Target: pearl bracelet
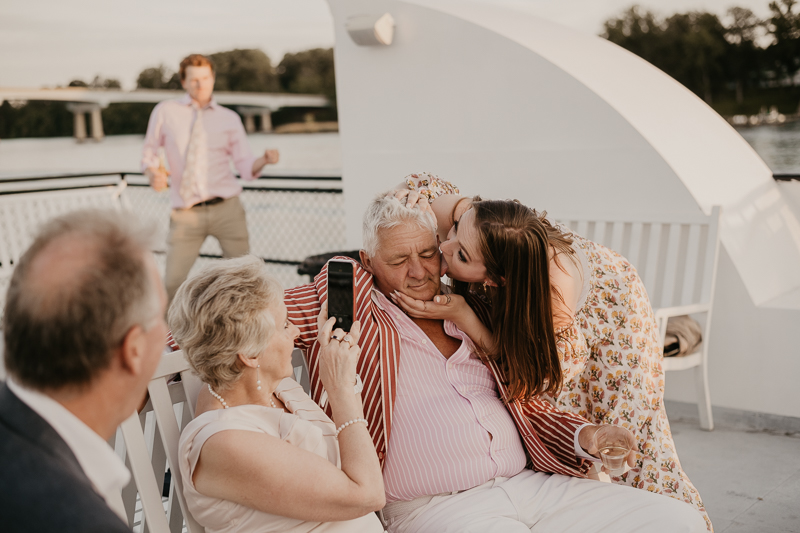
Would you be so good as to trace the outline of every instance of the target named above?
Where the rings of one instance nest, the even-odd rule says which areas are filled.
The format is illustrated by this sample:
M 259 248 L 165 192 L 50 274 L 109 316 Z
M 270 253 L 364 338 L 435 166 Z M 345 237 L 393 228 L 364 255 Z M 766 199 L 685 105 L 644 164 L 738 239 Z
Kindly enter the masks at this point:
M 349 421 L 343 424 L 337 428 L 336 433 L 336 437 L 338 438 L 339 433 L 349 426 L 360 422 L 363 423 L 368 429 L 368 422 L 366 419 L 362 418 L 357 418 Z

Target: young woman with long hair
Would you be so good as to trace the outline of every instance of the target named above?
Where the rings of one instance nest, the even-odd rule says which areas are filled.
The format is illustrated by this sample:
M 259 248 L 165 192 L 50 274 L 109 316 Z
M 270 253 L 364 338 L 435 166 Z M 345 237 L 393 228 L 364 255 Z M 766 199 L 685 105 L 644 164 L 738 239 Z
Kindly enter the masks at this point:
M 478 323 L 467 301 L 476 297 L 486 300 L 490 308 L 485 327 L 462 327 L 490 358 L 494 356 L 508 378 L 510 396 L 523 400 L 542 395 L 552 400 L 560 409 L 581 415 L 592 422 L 626 426 L 637 438 L 636 465 L 629 471 L 611 478 L 613 482 L 664 494 L 696 506 L 712 529 L 701 498 L 679 463 L 663 402 L 664 380 L 656 321 L 644 286 L 634 267 L 622 255 L 549 222 L 546 216 L 513 200 L 493 201 L 461 197 L 456 187 L 425 172 L 409 176 L 395 195 L 408 196 L 407 205 L 427 200 L 438 221 L 442 258 L 442 274 L 453 280 L 453 294 L 437 296 L 433 302 L 420 302 L 401 295 L 398 302 L 412 317 L 449 319 L 460 326 Z

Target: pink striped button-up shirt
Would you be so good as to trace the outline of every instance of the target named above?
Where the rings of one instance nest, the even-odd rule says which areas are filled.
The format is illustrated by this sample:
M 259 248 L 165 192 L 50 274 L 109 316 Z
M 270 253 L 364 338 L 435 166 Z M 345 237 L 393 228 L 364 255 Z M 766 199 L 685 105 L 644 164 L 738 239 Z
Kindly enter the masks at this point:
M 196 194 L 187 206 L 180 194 L 181 184 L 192 127 L 197 116 L 197 107 L 186 94 L 183 98 L 161 102 L 154 109 L 150 117 L 144 143 L 141 170 L 159 167 L 159 148 L 163 147 L 170 171 L 170 196 L 172 208 L 184 208 L 215 197 L 230 198 L 239 195 L 242 189 L 231 170 L 230 161 L 232 161 L 242 180 L 251 180 L 258 176 L 252 176 L 252 167 L 255 159 L 250 148 L 242 122 L 236 113 L 219 105 L 213 100 L 203 110 L 203 125 L 207 142 L 206 153 L 208 160 L 207 175 L 199 187 L 203 194 Z
M 451 337 L 462 340 L 461 347 L 446 359 L 418 326 L 379 292 L 373 289 L 372 299 L 374 303 L 389 314 L 400 336 L 400 360 L 395 403 L 393 429 L 389 443 L 384 475 L 387 502 L 411 500 L 422 496 L 469 489 L 496 477 L 511 477 L 524 470 L 527 460 L 524 447 L 513 419 L 498 396 L 497 384 L 489 368 L 477 357 L 472 341 L 450 321 L 444 321 L 445 332 Z

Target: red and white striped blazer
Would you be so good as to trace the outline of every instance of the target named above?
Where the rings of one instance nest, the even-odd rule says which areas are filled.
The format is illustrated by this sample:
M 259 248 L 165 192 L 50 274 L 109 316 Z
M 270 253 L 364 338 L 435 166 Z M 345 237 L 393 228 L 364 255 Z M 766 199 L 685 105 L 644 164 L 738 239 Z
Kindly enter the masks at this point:
M 372 302 L 373 277 L 360 264 L 348 258 L 340 258 L 353 262 L 356 281 L 356 317 L 361 323 L 360 345 L 363 352 L 356 368 L 365 386 L 362 392 L 365 415 L 382 466 L 385 461 L 386 445 L 390 438 L 400 351 L 400 337 L 390 317 Z M 537 471 L 584 477 L 589 462 L 575 456 L 574 441 L 575 430 L 588 421 L 579 416 L 559 411 L 545 400 L 535 400 L 524 403 L 517 401 L 506 404 L 517 426 L 529 456 L 529 467 Z M 300 335 L 295 344 L 305 352 L 310 376 L 311 396 L 318 404 L 322 393 L 322 385 L 319 376 L 318 358 L 320 347 L 316 341 L 317 331 L 317 318 L 321 307 L 327 300 L 327 264 L 312 283 L 287 290 L 284 295 L 290 321 L 300 328 Z M 504 395 L 506 390 L 502 373 L 494 362 L 488 362 L 496 380 L 500 394 Z

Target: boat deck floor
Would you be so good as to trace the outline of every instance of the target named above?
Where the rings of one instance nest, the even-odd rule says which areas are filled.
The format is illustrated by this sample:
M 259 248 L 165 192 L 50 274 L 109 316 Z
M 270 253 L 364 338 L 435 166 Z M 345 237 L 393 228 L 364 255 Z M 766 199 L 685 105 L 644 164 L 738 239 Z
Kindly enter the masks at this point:
M 701 429 L 696 421 L 669 417 L 675 443 L 682 465 L 702 497 L 716 533 L 800 533 L 800 434 L 783 434 L 718 427 L 710 433 Z

